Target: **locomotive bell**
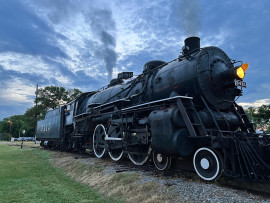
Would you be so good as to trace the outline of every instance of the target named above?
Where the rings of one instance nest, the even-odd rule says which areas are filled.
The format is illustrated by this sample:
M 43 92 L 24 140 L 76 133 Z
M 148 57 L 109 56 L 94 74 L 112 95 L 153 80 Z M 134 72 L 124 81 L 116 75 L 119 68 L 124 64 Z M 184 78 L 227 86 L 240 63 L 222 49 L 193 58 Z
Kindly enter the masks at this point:
M 190 49 L 187 51 L 191 52 L 197 49 L 200 49 L 200 38 L 198 37 L 188 37 L 190 38 L 186 38 L 184 41 L 185 45 L 184 47 L 188 47 Z

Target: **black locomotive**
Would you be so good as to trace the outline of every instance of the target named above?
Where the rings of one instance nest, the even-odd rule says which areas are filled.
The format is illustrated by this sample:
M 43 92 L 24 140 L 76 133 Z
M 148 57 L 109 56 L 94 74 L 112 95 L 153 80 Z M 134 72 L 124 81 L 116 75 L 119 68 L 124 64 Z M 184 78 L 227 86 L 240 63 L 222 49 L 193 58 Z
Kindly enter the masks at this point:
M 113 79 L 107 87 L 97 91 L 84 93 L 75 100 L 47 113 L 44 120 L 37 121 L 37 140 L 41 140 L 41 145 L 45 147 L 57 147 L 64 150 L 83 150 L 88 149 L 93 150 L 96 157 L 102 158 L 107 152 L 113 161 L 118 161 L 126 154 L 135 165 L 144 165 L 151 157 L 154 164 L 158 170 L 167 170 L 172 164 L 176 165 L 183 161 L 192 162 L 192 168 L 203 180 L 213 180 L 219 177 L 222 172 L 227 176 L 254 179 L 270 180 L 270 136 L 265 134 L 256 134 L 253 127 L 241 106 L 237 105 L 235 101 L 242 93 L 242 88 L 247 86 L 243 80 L 247 68 L 247 64 L 230 59 L 225 52 L 216 47 L 208 47 L 200 48 L 200 39 L 196 37 L 186 38 L 182 54 L 176 59 L 170 62 L 158 61 L 151 61 L 146 63 L 143 68 L 143 73 L 132 80 L 133 72 L 125 72 L 118 74 L 118 79 Z

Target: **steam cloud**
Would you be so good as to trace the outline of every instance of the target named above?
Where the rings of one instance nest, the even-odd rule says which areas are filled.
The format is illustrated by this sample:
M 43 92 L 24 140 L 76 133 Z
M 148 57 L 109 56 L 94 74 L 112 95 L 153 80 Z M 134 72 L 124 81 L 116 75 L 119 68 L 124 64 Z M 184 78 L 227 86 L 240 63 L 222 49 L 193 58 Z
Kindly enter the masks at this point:
M 112 18 L 112 14 L 110 10 L 100 9 L 95 8 L 97 9 L 92 9 L 87 11 L 84 16 L 86 21 L 90 23 L 90 26 L 92 30 L 100 40 L 102 44 L 98 46 L 95 46 L 94 51 L 95 56 L 103 60 L 105 63 L 108 74 L 108 79 L 111 80 L 112 78 L 112 71 L 116 64 L 117 56 L 116 51 L 115 53 L 116 41 L 114 35 L 116 29 L 115 28 L 115 23 L 113 19 Z
M 34 4 L 40 4 L 45 8 L 51 10 L 48 14 L 48 18 L 53 24 L 57 24 L 63 21 L 68 22 L 69 20 L 72 21 L 72 18 L 76 15 L 82 15 L 84 20 L 88 24 L 92 34 L 95 36 L 95 39 L 85 39 L 85 44 L 89 45 L 89 48 L 95 57 L 103 61 L 105 65 L 106 69 L 108 73 L 108 80 L 111 80 L 112 76 L 113 69 L 116 65 L 117 58 L 117 54 L 115 51 L 116 43 L 115 34 L 116 30 L 115 26 L 115 22 L 112 17 L 112 13 L 110 9 L 99 8 L 94 6 L 93 2 L 81 0 L 76 1 L 68 0 L 41 0 L 39 1 L 33 1 Z
M 175 13 L 178 13 L 179 20 L 180 24 L 183 28 L 186 36 L 198 36 L 200 29 L 201 22 L 200 21 L 200 16 L 201 11 L 200 7 L 199 2 L 198 0 L 175 0 L 173 4 L 173 8 L 176 9 Z

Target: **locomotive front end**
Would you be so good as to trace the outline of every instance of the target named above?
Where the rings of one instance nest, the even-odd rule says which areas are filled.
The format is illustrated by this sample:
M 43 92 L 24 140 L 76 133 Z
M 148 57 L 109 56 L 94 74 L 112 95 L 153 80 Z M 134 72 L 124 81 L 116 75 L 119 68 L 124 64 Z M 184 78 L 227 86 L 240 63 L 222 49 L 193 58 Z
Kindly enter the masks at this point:
M 171 106 L 167 108 L 153 111 L 149 116 L 152 140 L 152 146 L 155 151 L 165 156 L 175 156 L 188 157 L 193 156 L 193 167 L 199 176 L 205 180 L 212 180 L 217 179 L 222 172 L 228 176 L 239 177 L 253 179 L 270 179 L 269 160 L 270 139 L 268 135 L 260 135 L 256 134 L 252 124 L 249 120 L 242 107 L 236 104 L 237 98 L 243 95 L 242 89 L 246 87 L 244 80 L 249 64 L 238 61 L 231 60 L 225 52 L 217 47 L 200 47 L 200 39 L 197 37 L 191 37 L 186 39 L 182 54 L 177 59 L 169 63 L 156 71 L 147 95 L 151 95 L 153 100 L 167 98 L 177 98 L 176 106 Z M 154 162 L 158 160 L 158 156 L 154 157 Z
M 245 72 L 241 66 L 235 66 L 236 62 L 230 59 L 225 52 L 220 49 L 216 47 L 205 47 L 207 48 L 202 48 L 197 59 L 197 74 L 198 82 L 201 93 L 206 101 L 212 106 L 219 109 L 226 109 L 233 105 L 233 104 L 238 97 L 242 95 L 242 88 L 247 86 L 243 79 L 247 68 L 245 68 Z
M 182 49 L 183 50 L 182 54 L 178 58 L 178 59 L 171 62 L 164 66 L 154 74 L 155 76 L 147 94 L 152 100 L 160 99 L 177 95 L 188 96 L 192 97 L 196 103 L 201 103 L 201 95 L 210 106 L 219 109 L 226 109 L 232 106 L 237 98 L 242 95 L 242 88 L 246 88 L 246 84 L 243 79 L 247 70 L 247 64 L 237 65 L 236 61 L 230 59 L 224 51 L 217 47 L 200 47 L 200 38 L 196 37 L 190 37 L 185 40 L 185 44 Z

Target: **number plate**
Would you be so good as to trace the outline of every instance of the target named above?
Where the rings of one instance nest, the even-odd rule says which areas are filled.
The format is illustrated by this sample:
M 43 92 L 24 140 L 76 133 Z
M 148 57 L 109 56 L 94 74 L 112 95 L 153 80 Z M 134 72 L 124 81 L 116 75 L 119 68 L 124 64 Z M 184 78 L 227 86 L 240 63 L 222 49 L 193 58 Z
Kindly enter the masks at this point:
M 234 82 L 235 82 L 235 86 L 240 86 L 246 88 L 246 82 L 238 80 L 235 79 Z

